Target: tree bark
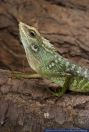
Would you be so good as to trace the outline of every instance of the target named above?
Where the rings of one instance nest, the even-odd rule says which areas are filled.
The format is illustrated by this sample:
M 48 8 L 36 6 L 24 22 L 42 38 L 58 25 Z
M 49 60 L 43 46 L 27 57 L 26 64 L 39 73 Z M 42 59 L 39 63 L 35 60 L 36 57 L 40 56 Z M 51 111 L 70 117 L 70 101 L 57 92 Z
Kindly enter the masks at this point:
M 65 95 L 59 98 L 53 96 L 48 92 L 47 88 L 51 86 L 42 79 L 27 79 L 21 78 L 15 79 L 11 71 L 5 70 L 7 69 L 29 72 L 33 72 L 31 68 L 29 67 L 25 56 L 24 49 L 22 48 L 19 36 L 18 23 L 20 21 L 24 22 L 30 25 L 34 26 L 40 31 L 42 35 L 50 40 L 58 49 L 59 54 L 79 64 L 84 66 L 89 67 L 89 0 L 1 0 L 0 3 L 0 69 L 1 67 L 0 74 L 0 132 L 15 132 L 13 131 L 20 132 L 42 132 L 46 128 L 89 128 L 89 96 L 84 94 L 84 95 L 77 93 L 73 93 L 68 91 Z

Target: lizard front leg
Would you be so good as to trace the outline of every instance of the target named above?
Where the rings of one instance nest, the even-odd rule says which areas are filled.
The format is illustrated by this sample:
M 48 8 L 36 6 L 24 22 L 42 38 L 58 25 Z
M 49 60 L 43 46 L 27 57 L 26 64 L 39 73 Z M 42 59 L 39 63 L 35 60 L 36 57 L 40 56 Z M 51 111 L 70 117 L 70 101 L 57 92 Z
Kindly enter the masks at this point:
M 62 88 L 61 86 L 55 93 L 53 90 L 49 89 L 51 93 L 55 96 L 61 97 L 59 96 L 61 96 L 65 93 L 67 89 L 69 89 L 70 84 L 71 76 L 67 76 L 69 77 L 66 77 Z M 59 82 L 60 82 L 60 81 L 59 80 Z
M 27 74 L 29 73 L 25 73 L 14 71 L 12 72 L 10 77 L 15 78 L 21 79 L 22 78 L 27 79 L 40 78 L 42 77 L 38 74 L 34 73 L 31 73 Z

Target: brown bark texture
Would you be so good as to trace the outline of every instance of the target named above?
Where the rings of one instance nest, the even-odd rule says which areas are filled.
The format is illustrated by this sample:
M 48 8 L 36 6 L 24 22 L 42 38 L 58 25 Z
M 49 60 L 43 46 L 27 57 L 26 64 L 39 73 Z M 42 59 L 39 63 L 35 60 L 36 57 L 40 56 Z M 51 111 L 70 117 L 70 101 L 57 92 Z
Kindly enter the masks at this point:
M 46 128 L 89 128 L 89 95 L 84 95 L 77 93 L 68 92 L 64 96 L 60 97 L 55 97 L 50 94 L 47 89 L 51 85 L 43 80 L 45 79 L 34 79 L 14 78 L 12 70 L 13 71 L 29 72 L 33 72 L 31 68 L 28 65 L 25 55 L 24 50 L 21 44 L 19 36 L 18 25 L 19 21 L 24 22 L 37 28 L 41 33 L 45 37 L 58 48 L 58 52 L 63 56 L 79 64 L 84 66 L 89 67 L 89 0 L 0 0 L 0 69 L 1 67 L 0 74 L 0 132 L 42 132 Z

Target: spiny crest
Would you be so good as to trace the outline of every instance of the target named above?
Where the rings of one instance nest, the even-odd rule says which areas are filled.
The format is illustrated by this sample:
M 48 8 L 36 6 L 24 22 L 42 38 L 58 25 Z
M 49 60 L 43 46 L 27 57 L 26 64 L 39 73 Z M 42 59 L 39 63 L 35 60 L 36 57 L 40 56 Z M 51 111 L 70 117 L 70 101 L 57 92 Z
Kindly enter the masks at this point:
M 43 45 L 46 50 L 47 50 L 47 49 L 52 51 L 56 51 L 56 50 L 53 45 L 49 42 L 50 41 L 42 37 Z

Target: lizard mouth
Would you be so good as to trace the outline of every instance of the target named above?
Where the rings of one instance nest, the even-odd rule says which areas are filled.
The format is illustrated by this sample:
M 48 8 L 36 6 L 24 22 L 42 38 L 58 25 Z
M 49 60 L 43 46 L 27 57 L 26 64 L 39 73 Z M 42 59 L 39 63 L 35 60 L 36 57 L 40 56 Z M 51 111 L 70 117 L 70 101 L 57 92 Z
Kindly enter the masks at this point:
M 26 37 L 25 33 L 25 31 L 26 25 L 24 23 L 20 22 L 19 25 L 20 37 L 22 34 L 23 33 Z
M 23 22 L 19 22 L 19 27 L 20 37 L 22 41 L 22 43 L 25 49 L 26 47 L 27 49 L 27 46 L 29 42 L 28 43 L 28 38 L 26 37 L 28 37 L 27 33 L 28 25 L 24 24 Z

